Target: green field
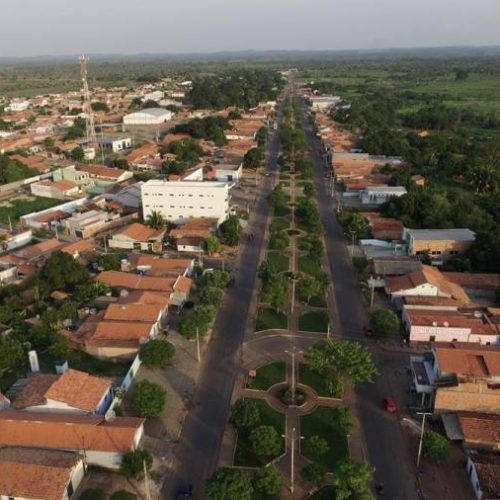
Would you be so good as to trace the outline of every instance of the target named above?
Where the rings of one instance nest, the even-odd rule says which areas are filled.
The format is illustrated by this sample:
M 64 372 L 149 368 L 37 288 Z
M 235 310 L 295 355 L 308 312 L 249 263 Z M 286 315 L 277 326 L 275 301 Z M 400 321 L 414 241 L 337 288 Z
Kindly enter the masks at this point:
M 285 329 L 288 327 L 288 323 L 286 315 L 275 310 L 270 308 L 259 308 L 256 319 L 255 324 L 255 330 L 260 331 L 272 329 Z
M 272 252 L 268 252 L 267 257 L 267 261 L 270 267 L 273 271 L 278 273 L 286 271 L 289 269 L 289 260 L 288 256 L 282 254 L 281 252 L 274 251 Z
M 312 311 L 302 314 L 299 319 L 299 328 L 301 331 L 322 332 L 326 333 L 328 328 L 329 320 L 328 311 Z
M 286 378 L 286 364 L 283 362 L 275 362 L 256 369 L 256 377 L 248 379 L 248 386 L 253 389 L 264 390 L 268 390 L 271 386 L 281 382 L 284 382 Z

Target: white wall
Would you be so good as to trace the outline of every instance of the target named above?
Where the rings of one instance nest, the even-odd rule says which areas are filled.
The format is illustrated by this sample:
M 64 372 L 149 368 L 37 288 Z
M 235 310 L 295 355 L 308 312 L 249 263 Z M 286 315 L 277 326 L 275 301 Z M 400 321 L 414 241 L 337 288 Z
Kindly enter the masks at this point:
M 213 182 L 194 182 L 186 181 L 174 182 L 151 180 L 142 185 L 142 194 L 143 214 L 145 219 L 154 211 L 158 211 L 166 218 L 177 224 L 185 223 L 191 218 L 195 217 L 216 218 L 219 224 L 227 218 L 229 211 L 229 189 L 227 183 Z

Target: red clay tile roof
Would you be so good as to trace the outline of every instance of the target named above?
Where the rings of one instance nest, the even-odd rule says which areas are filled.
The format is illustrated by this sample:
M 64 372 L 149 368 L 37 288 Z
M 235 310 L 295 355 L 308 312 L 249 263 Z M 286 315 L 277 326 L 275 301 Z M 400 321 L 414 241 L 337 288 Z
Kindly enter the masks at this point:
M 479 479 L 481 490 L 483 494 L 483 498 L 486 500 L 493 500 L 499 498 L 500 488 L 500 456 L 497 454 L 476 454 L 470 457 L 474 463 Z
M 154 291 L 165 292 L 169 292 L 173 291 L 173 286 L 175 282 L 175 279 L 162 277 L 151 277 L 138 274 L 127 273 L 118 271 L 104 271 L 97 276 L 96 280 L 101 281 L 112 287 Z
M 26 448 L 6 447 L 0 449 L 0 494 L 10 497 L 46 500 L 51 500 L 63 498 L 73 467 L 83 459 L 76 454 L 72 453 Z
M 134 303 L 127 304 L 110 304 L 106 310 L 104 316 L 104 320 L 119 321 L 123 321 L 154 322 L 158 321 L 160 315 L 163 309 L 161 305 L 156 304 Z
M 89 173 L 90 175 L 94 175 L 100 177 L 117 179 L 127 171 L 118 168 L 114 168 L 108 167 L 101 165 L 81 165 L 78 170 Z
M 63 252 L 68 253 L 72 255 L 78 252 L 79 254 L 90 253 L 94 251 L 96 247 L 94 243 L 88 240 L 80 240 L 73 243 L 69 243 L 64 246 L 61 250 Z
M 146 241 L 153 238 L 158 238 L 162 236 L 165 232 L 165 230 L 160 230 L 154 229 L 142 224 L 138 223 L 134 223 L 119 230 L 114 234 L 125 236 L 133 240 L 138 241 Z
M 465 440 L 469 442 L 498 445 L 500 444 L 500 415 L 476 413 L 459 413 L 458 417 Z
M 22 248 L 13 252 L 15 256 L 23 258 L 29 260 L 39 257 L 47 253 L 50 253 L 55 250 L 60 249 L 64 244 L 55 238 L 52 239 L 46 240 L 36 244 Z
M 183 276 L 179 276 L 174 286 L 174 291 L 177 292 L 186 294 L 189 293 L 193 284 L 193 280 L 189 278 Z
M 80 371 L 71 369 L 61 375 L 37 374 L 29 379 L 25 388 L 17 395 L 12 404 L 12 408 L 19 409 L 46 404 L 48 399 L 64 403 L 71 407 L 86 411 L 94 411 L 104 395 L 110 388 L 112 384 L 111 380 L 105 378 L 95 377 Z
M 496 289 L 500 288 L 500 274 L 492 273 L 478 273 L 442 272 L 444 277 L 451 282 L 461 286 L 483 289 Z
M 479 377 L 500 377 L 500 347 L 490 346 L 472 346 L 467 343 L 455 343 L 451 344 L 447 343 L 435 343 L 434 350 L 442 372 L 451 373 L 455 373 L 459 375 Z
M 136 433 L 143 423 L 144 419 L 129 417 L 117 417 L 111 421 L 107 421 L 102 417 L 86 415 L 76 415 L 65 413 L 30 412 L 11 410 L 1 410 L 0 415 L 0 445 L 55 449 L 100 451 L 122 453 L 129 451 L 133 446 Z

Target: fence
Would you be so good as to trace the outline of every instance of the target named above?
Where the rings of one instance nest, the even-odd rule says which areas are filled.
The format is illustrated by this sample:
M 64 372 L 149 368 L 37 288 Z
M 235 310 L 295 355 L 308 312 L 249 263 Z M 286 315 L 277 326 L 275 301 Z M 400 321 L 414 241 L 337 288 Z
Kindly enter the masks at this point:
M 142 363 L 140 359 L 139 354 L 137 354 L 122 382 L 118 389 L 116 394 L 113 399 L 106 413 L 108 415 L 120 404 L 131 385 Z

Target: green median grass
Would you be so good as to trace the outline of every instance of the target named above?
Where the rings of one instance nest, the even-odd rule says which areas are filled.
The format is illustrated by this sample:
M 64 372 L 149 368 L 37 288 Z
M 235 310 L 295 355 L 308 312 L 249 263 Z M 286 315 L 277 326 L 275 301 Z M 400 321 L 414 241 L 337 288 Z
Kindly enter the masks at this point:
M 286 366 L 285 362 L 275 362 L 256 369 L 256 376 L 248 379 L 248 386 L 253 389 L 264 390 L 268 390 L 271 386 L 286 381 Z
M 306 439 L 316 435 L 326 440 L 329 445 L 329 451 L 322 459 L 322 463 L 326 466 L 328 471 L 333 471 L 338 464 L 349 457 L 347 437 L 345 430 L 342 428 L 341 421 L 342 408 L 336 408 L 318 407 L 315 411 L 308 415 L 301 417 L 300 422 L 301 434 Z
M 299 319 L 299 328 L 301 331 L 320 332 L 327 332 L 329 321 L 329 317 L 327 311 L 313 311 L 302 314 Z
M 255 330 L 258 331 L 274 329 L 286 329 L 288 326 L 288 321 L 286 315 L 271 308 L 262 307 L 258 309 L 257 317 L 255 323 Z
M 289 257 L 280 252 L 268 252 L 267 256 L 267 260 L 271 268 L 275 272 L 280 273 L 289 270 Z

